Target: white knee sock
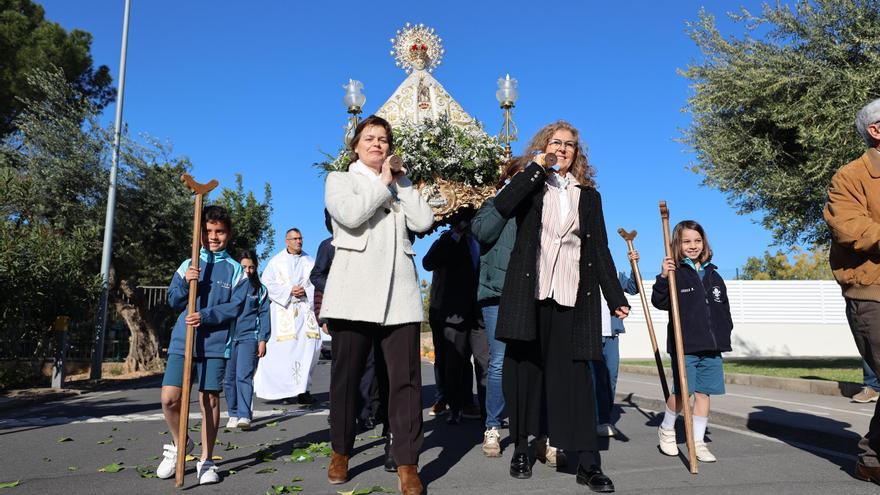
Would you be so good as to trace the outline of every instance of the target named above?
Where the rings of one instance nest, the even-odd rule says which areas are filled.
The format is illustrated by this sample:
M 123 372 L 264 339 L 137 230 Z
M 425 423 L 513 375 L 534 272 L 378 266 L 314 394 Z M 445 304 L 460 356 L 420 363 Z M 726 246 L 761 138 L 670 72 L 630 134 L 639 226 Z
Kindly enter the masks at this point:
M 675 427 L 675 423 L 677 418 L 677 412 L 673 411 L 666 406 L 664 415 L 663 420 L 661 424 L 661 428 L 666 429 L 672 429 Z
M 694 441 L 697 442 L 703 442 L 706 429 L 707 429 L 708 420 L 708 416 L 701 416 L 693 415 Z

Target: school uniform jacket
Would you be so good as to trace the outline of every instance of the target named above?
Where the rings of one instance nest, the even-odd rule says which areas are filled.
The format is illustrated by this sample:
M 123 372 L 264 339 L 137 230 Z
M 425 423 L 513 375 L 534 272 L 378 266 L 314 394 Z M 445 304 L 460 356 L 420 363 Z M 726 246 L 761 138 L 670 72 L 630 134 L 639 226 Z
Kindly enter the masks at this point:
M 496 339 L 510 343 L 535 341 L 537 336 L 537 262 L 541 239 L 544 187 L 547 172 L 539 165 L 531 163 L 523 172 L 515 175 L 507 186 L 498 193 L 494 203 L 495 209 L 505 218 L 517 218 L 517 237 L 510 259 L 501 297 L 496 334 Z M 618 280 L 617 272 L 609 250 L 600 194 L 593 188 L 579 185 L 578 217 L 580 245 L 579 278 L 574 307 L 575 315 L 571 335 L 574 360 L 602 360 L 601 325 L 601 311 L 612 311 L 623 306 L 630 307 Z M 599 286 L 606 298 L 607 308 L 602 308 Z
M 703 266 L 704 274 L 702 281 L 697 272 L 690 266 L 685 264 L 676 268 L 675 273 L 678 292 L 678 300 L 681 317 L 682 336 L 685 354 L 694 354 L 702 352 L 731 352 L 731 336 L 733 325 L 726 287 L 714 264 L 708 263 Z M 653 305 L 659 309 L 669 311 L 671 307 L 668 279 L 658 275 L 655 282 L 651 299 Z M 675 352 L 673 323 L 670 318 L 667 330 L 667 352 L 671 354 Z
M 270 305 L 270 301 L 267 288 L 261 284 L 259 289 L 254 288 L 252 284 L 248 280 L 247 295 L 242 310 L 236 322 L 234 335 L 231 340 L 236 341 L 254 340 L 268 342 L 271 331 Z
M 227 345 L 235 329 L 235 323 L 244 303 L 249 285 L 247 278 L 240 264 L 233 259 L 224 251 L 212 252 L 202 247 L 200 254 L 200 268 L 196 306 L 196 311 L 200 313 L 201 323 L 195 329 L 193 357 L 225 357 Z M 168 354 L 185 354 L 186 325 L 184 320 L 188 310 L 189 286 L 184 277 L 191 264 L 191 259 L 185 259 L 173 276 L 168 291 L 168 304 L 172 309 L 181 311 L 173 329 Z

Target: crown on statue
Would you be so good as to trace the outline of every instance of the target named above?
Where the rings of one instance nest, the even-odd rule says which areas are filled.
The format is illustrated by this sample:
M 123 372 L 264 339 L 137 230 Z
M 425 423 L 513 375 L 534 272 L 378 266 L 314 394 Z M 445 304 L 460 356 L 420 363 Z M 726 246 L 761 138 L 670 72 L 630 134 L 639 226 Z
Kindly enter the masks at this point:
M 396 58 L 395 65 L 404 69 L 408 75 L 414 70 L 426 70 L 430 72 L 439 65 L 445 52 L 442 46 L 442 39 L 435 34 L 433 28 L 427 27 L 423 24 L 413 25 L 406 23 L 403 29 L 397 31 L 397 37 L 390 40 L 393 48 L 389 53 Z

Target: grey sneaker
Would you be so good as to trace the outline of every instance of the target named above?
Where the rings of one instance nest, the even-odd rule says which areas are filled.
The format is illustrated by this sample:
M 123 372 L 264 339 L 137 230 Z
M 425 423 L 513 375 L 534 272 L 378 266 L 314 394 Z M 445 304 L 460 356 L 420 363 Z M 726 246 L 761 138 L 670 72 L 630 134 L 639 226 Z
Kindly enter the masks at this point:
M 858 403 L 864 403 L 877 402 L 880 395 L 877 391 L 870 387 L 864 387 L 860 392 L 852 397 L 852 401 Z
M 483 453 L 488 457 L 501 457 L 500 437 L 500 433 L 497 427 L 486 428 L 484 435 L 484 440 L 482 446 Z

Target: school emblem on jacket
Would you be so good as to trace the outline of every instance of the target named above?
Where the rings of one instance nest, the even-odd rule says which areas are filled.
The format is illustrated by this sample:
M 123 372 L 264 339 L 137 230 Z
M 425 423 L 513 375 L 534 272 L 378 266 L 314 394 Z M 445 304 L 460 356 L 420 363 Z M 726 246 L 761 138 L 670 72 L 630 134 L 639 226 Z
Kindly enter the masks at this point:
M 713 297 L 715 302 L 717 303 L 721 303 L 721 295 L 722 293 L 719 286 L 714 286 L 712 290 Z

